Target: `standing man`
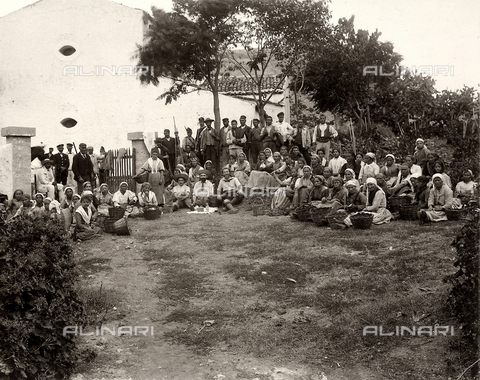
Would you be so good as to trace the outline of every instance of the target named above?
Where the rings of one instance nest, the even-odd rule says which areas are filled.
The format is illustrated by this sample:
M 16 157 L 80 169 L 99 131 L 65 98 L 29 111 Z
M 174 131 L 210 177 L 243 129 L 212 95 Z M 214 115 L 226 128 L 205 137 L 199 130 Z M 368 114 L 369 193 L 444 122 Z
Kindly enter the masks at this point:
M 50 146 L 49 151 L 46 155 L 45 153 L 45 158 L 47 158 L 52 161 L 53 159 L 54 154 L 53 153 L 54 148 L 52 146 L 51 148 Z
M 253 128 L 250 129 L 249 137 L 250 145 L 250 157 L 249 157 L 251 165 L 257 163 L 259 153 L 263 150 L 262 135 L 261 134 L 262 130 L 259 125 L 260 120 L 256 118 L 253 121 Z
M 250 133 L 251 127 L 247 126 L 246 123 L 246 117 L 245 115 L 241 115 L 239 121 L 240 119 L 240 123 L 239 128 L 243 131 L 245 135 L 247 140 L 245 144 L 245 146 L 243 150 L 247 157 L 249 156 L 250 146 L 251 141 L 250 140 Z
M 333 126 L 326 123 L 326 117 L 324 114 L 320 114 L 319 120 L 319 124 L 315 127 L 312 138 L 312 146 L 316 153 L 320 149 L 324 149 L 325 155 L 327 162 L 329 161 L 329 155 L 330 151 L 331 141 L 338 136 L 338 133 Z
M 56 146 L 59 153 L 58 153 L 53 156 L 53 160 L 55 167 L 55 181 L 62 184 L 63 186 L 67 185 L 70 163 L 68 155 L 63 153 L 64 149 L 64 144 L 60 144 Z
M 161 139 L 161 144 L 166 148 L 166 152 L 164 153 L 168 154 L 168 160 L 170 168 L 173 172 L 176 166 L 175 157 L 175 153 L 176 145 L 181 143 L 180 142 L 176 140 L 179 140 L 177 136 L 174 138 L 170 137 L 170 130 L 165 128 L 164 133 L 164 138 Z
M 74 193 L 77 193 L 76 188 L 76 183 L 74 179 L 74 174 L 72 169 L 73 163 L 74 154 L 72 150 L 73 146 L 73 144 L 71 143 L 67 143 L 67 151 L 66 155 L 68 156 L 69 162 L 68 173 L 67 182 L 67 186 L 69 186 L 73 188 L 74 189 Z
M 97 184 L 97 183 L 99 176 L 100 171 L 98 170 L 100 169 L 98 163 L 97 156 L 94 152 L 94 148 L 92 146 L 88 146 L 87 148 L 87 152 L 90 157 L 92 163 L 93 169 L 94 182 L 92 182 L 92 187 L 94 188 L 99 187 L 100 183 Z
M 239 127 L 237 127 L 237 120 L 232 120 L 230 129 L 227 133 L 227 137 L 226 140 L 229 145 L 229 155 L 237 157 L 240 152 L 243 152 L 247 141 L 246 130 Z
M 286 145 L 288 149 L 290 149 L 291 141 L 293 140 L 292 135 L 293 131 L 293 127 L 288 123 L 284 121 L 284 112 L 281 112 L 277 114 L 278 120 L 276 124 L 275 125 L 275 129 L 279 134 L 281 137 L 282 141 L 278 141 L 280 146 L 277 146 L 278 150 L 279 150 L 281 145 Z
M 189 146 L 190 146 L 190 151 L 194 151 L 195 149 L 195 140 L 192 136 L 192 130 L 191 128 L 187 128 L 186 130 L 187 132 L 187 136 L 183 139 L 182 146 L 183 151 L 186 152 L 186 147 Z
M 310 165 L 311 159 L 309 152 L 309 148 L 311 145 L 311 138 L 309 129 L 304 126 L 303 122 L 299 122 L 295 128 L 293 128 L 292 141 L 292 145 L 297 146 L 300 152 L 305 158 L 308 165 Z
M 206 127 L 205 125 L 205 121 L 203 117 L 198 118 L 199 123 L 199 127 L 196 134 L 195 142 L 195 146 L 194 150 L 196 154 L 199 159 L 200 164 L 203 165 L 205 161 L 205 158 L 200 150 L 200 137 L 203 131 Z
M 206 125 L 199 137 L 200 143 L 200 152 L 206 161 L 210 160 L 214 168 L 218 165 L 217 154 L 217 145 L 219 141 L 218 133 L 212 126 L 213 119 L 207 118 L 205 121 Z
M 87 181 L 91 182 L 93 187 L 93 166 L 90 157 L 87 152 L 87 147 L 85 143 L 80 143 L 79 148 L 80 152 L 74 156 L 73 161 L 72 169 L 74 174 L 74 178 L 77 183 L 77 191 L 82 193 L 83 189 L 83 183 Z
M 266 126 L 262 129 L 261 138 L 262 136 L 263 145 L 263 149 L 270 148 L 274 153 L 276 150 L 276 142 L 279 136 L 278 136 L 274 125 L 272 125 L 274 119 L 270 116 L 266 116 Z
M 229 126 L 229 120 L 228 118 L 224 118 L 223 120 L 222 118 L 223 126 L 220 130 L 220 137 L 219 135 L 220 141 L 219 140 L 220 148 L 219 153 L 220 155 L 220 168 L 222 168 L 228 163 L 229 149 L 229 145 L 226 140 L 227 136 L 227 133 L 230 127 Z

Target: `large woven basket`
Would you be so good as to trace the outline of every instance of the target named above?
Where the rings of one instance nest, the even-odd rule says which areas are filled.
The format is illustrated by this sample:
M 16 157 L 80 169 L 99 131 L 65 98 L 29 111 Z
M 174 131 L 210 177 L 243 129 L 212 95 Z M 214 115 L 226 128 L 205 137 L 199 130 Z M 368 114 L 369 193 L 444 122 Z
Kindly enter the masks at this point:
M 351 216 L 350 219 L 354 228 L 361 229 L 368 229 L 371 227 L 373 220 L 373 214 L 360 212 L 360 213 Z
M 145 171 L 143 172 L 138 174 L 132 177 L 138 184 L 142 184 L 148 181 L 149 172 Z
M 113 223 L 114 231 L 117 235 L 131 235 L 129 227 L 128 229 L 127 219 L 125 218 L 121 218 Z
M 327 217 L 328 215 L 331 211 L 331 207 L 312 207 L 310 210 L 310 214 L 313 221 L 315 223 L 319 226 L 324 226 L 328 225 Z
M 118 220 L 116 219 L 114 219 L 108 218 L 104 220 L 103 225 L 104 223 L 104 228 L 105 232 L 110 233 L 115 233 L 114 223 Z
M 264 215 L 265 212 L 264 207 L 264 202 L 262 198 L 258 196 L 252 200 L 252 206 L 253 216 L 257 216 Z
M 149 206 L 144 208 L 143 213 L 145 219 L 150 220 L 154 220 L 160 218 L 161 212 L 158 206 Z
M 217 198 L 217 196 L 210 196 L 208 199 L 208 203 L 209 207 L 221 207 L 222 205 L 222 201 Z
M 125 209 L 124 209 L 120 207 L 112 207 L 108 209 L 108 210 L 110 218 L 117 220 L 123 217 L 125 213 Z
M 330 227 L 330 228 L 335 229 L 342 229 L 346 228 L 346 226 L 343 222 L 345 218 L 346 218 L 348 214 L 345 210 L 338 210 L 334 213 L 332 213 L 327 216 L 327 220 Z
M 445 212 L 446 215 L 448 220 L 458 220 L 463 219 L 463 214 L 464 214 L 462 209 L 446 209 Z
M 404 196 L 393 196 L 389 198 L 390 211 L 395 212 L 400 212 L 400 206 L 404 205 L 408 205 L 411 204 L 412 200 L 410 197 Z
M 418 218 L 418 214 L 417 214 L 419 210 L 418 204 L 411 204 L 407 205 L 400 205 L 400 218 L 404 220 L 417 220 Z
M 305 222 L 312 218 L 311 217 L 310 213 L 311 205 L 306 204 L 302 204 L 295 209 L 295 211 L 300 221 Z

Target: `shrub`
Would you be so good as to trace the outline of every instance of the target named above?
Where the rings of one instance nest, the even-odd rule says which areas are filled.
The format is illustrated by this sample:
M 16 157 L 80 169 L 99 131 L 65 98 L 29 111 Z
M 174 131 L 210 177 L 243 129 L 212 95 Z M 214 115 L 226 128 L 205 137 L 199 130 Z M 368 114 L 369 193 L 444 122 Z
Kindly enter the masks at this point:
M 76 347 L 73 335 L 63 336 L 63 330 L 65 326 L 81 325 L 85 317 L 84 308 L 74 288 L 78 276 L 73 259 L 73 250 L 62 229 L 53 221 L 47 219 L 33 220 L 29 218 L 17 218 L 4 225 L 0 231 L 0 376 L 9 379 L 63 379 L 73 372 L 80 355 Z

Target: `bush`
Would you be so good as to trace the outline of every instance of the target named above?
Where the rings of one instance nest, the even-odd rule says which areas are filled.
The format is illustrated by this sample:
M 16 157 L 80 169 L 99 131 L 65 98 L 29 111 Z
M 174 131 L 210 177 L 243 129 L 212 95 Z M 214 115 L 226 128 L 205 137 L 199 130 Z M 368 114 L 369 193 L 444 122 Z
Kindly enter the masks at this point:
M 53 221 L 47 219 L 33 220 L 29 218 L 17 218 L 4 225 L 0 232 L 0 377 L 8 379 L 63 379 L 73 372 L 81 355 L 77 350 L 73 335 L 63 336 L 63 329 L 67 326 L 82 325 L 85 317 L 84 308 L 74 288 L 78 275 L 75 268 L 72 247 L 64 235 L 64 231 Z
M 462 229 L 461 233 L 457 236 L 452 245 L 456 247 L 457 253 L 457 259 L 453 265 L 458 268 L 454 274 L 445 277 L 444 281 L 453 285 L 448 298 L 447 303 L 458 323 L 459 327 L 456 331 L 461 331 L 461 337 L 460 342 L 454 342 L 460 347 L 462 347 L 462 365 L 469 366 L 477 360 L 478 344 L 478 332 L 479 302 L 478 298 L 479 256 L 479 212 L 476 205 L 472 205 L 469 211 L 469 215 L 471 219 Z M 478 365 L 474 365 L 471 369 L 472 378 L 478 371 Z

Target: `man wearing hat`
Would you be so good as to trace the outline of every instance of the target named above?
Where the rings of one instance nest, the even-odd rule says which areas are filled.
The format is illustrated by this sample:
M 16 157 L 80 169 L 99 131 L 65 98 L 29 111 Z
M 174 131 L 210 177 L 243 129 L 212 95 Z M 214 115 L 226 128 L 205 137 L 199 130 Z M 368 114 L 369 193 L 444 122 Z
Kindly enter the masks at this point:
M 262 130 L 260 126 L 260 120 L 256 118 L 252 121 L 254 126 L 249 130 L 250 152 L 249 150 L 250 155 L 249 159 L 251 165 L 257 163 L 258 156 L 261 150 L 263 152 L 262 134 Z
M 198 127 L 195 139 L 195 145 L 194 149 L 195 153 L 199 159 L 201 165 L 203 165 L 205 161 L 205 158 L 200 150 L 200 137 L 203 131 L 206 127 L 205 123 L 205 119 L 201 116 L 198 120 L 199 124 L 199 129 Z
M 331 141 L 338 136 L 338 133 L 333 126 L 326 123 L 326 117 L 324 114 L 320 114 L 319 120 L 319 124 L 314 128 L 312 139 L 312 146 L 317 153 L 319 149 L 324 149 L 326 161 L 329 161 L 329 158 Z
M 214 185 L 206 178 L 210 175 L 209 171 L 203 169 L 198 172 L 200 179 L 195 185 L 193 189 L 193 206 L 198 206 L 207 207 L 209 198 L 214 195 Z
M 183 207 L 186 207 L 192 209 L 192 202 L 190 196 L 190 187 L 186 184 L 188 176 L 184 173 L 175 175 L 174 179 L 177 184 L 173 187 L 172 191 L 173 201 L 173 211 L 176 211 Z
M 229 152 L 229 145 L 227 142 L 227 134 L 230 128 L 229 123 L 229 119 L 227 118 L 223 118 L 225 119 L 222 119 L 223 126 L 220 130 L 219 138 L 220 138 L 219 144 L 220 144 L 219 154 L 220 156 L 220 166 L 221 168 L 225 166 L 228 162 Z
M 278 121 L 275 124 L 275 130 L 278 132 L 282 139 L 283 140 L 278 143 L 282 143 L 279 145 L 285 145 L 289 148 L 292 140 L 293 128 L 290 124 L 284 121 L 284 116 L 285 116 L 284 112 L 281 112 L 277 114 Z M 280 148 L 279 146 L 278 149 Z
M 48 153 L 46 153 L 45 158 L 47 158 L 52 161 L 53 159 L 54 154 L 53 153 L 54 148 L 52 147 L 50 147 Z
M 50 159 L 46 158 L 43 162 L 42 168 L 38 169 L 36 174 L 37 176 L 37 192 L 45 194 L 49 197 L 53 199 L 58 198 L 59 195 L 62 198 L 63 192 L 63 186 L 55 181 L 55 176 L 54 171 L 52 167 L 52 162 Z
M 72 151 L 73 145 L 72 143 L 67 143 L 67 153 L 66 153 L 69 159 L 68 175 L 67 182 L 67 186 L 69 186 L 73 188 L 74 189 L 74 193 L 76 193 L 75 189 L 76 183 L 74 179 L 74 176 L 72 168 L 73 164 L 73 160 L 75 153 Z
M 213 119 L 208 118 L 205 120 L 206 126 L 200 135 L 200 151 L 206 161 L 210 160 L 214 168 L 216 167 L 218 162 L 217 159 L 217 152 L 216 148 L 219 141 L 219 137 L 217 132 L 212 126 Z
M 175 159 L 176 157 L 176 146 L 181 144 L 180 143 L 178 136 L 177 137 L 178 132 L 174 133 L 176 134 L 175 138 L 170 137 L 170 130 L 165 128 L 164 133 L 164 138 L 160 139 L 161 144 L 163 145 L 165 149 L 164 151 L 168 157 L 168 162 L 170 170 L 173 171 L 176 165 Z
M 89 155 L 87 151 L 87 145 L 84 143 L 80 143 L 79 148 L 80 152 L 73 157 L 73 161 L 72 170 L 74 174 L 74 178 L 77 183 L 77 187 L 78 191 L 83 190 L 83 182 L 90 181 L 93 185 L 93 166 Z
M 61 183 L 63 186 L 67 186 L 68 174 L 68 170 L 70 166 L 70 161 L 68 155 L 63 153 L 64 149 L 64 144 L 58 144 L 57 147 L 58 153 L 53 156 L 53 161 L 55 168 L 55 179 L 57 183 Z
M 192 136 L 192 129 L 190 128 L 186 128 L 187 136 L 183 139 L 182 143 L 182 147 L 183 151 L 186 151 L 186 147 L 189 146 L 190 146 L 192 152 L 193 151 L 195 150 L 195 140 Z
M 241 115 L 239 119 L 240 123 L 238 127 L 240 130 L 244 131 L 244 133 L 247 139 L 245 146 L 243 150 L 247 157 L 249 156 L 250 146 L 251 141 L 250 140 L 250 133 L 251 127 L 247 126 L 246 123 L 246 117 L 245 115 Z

